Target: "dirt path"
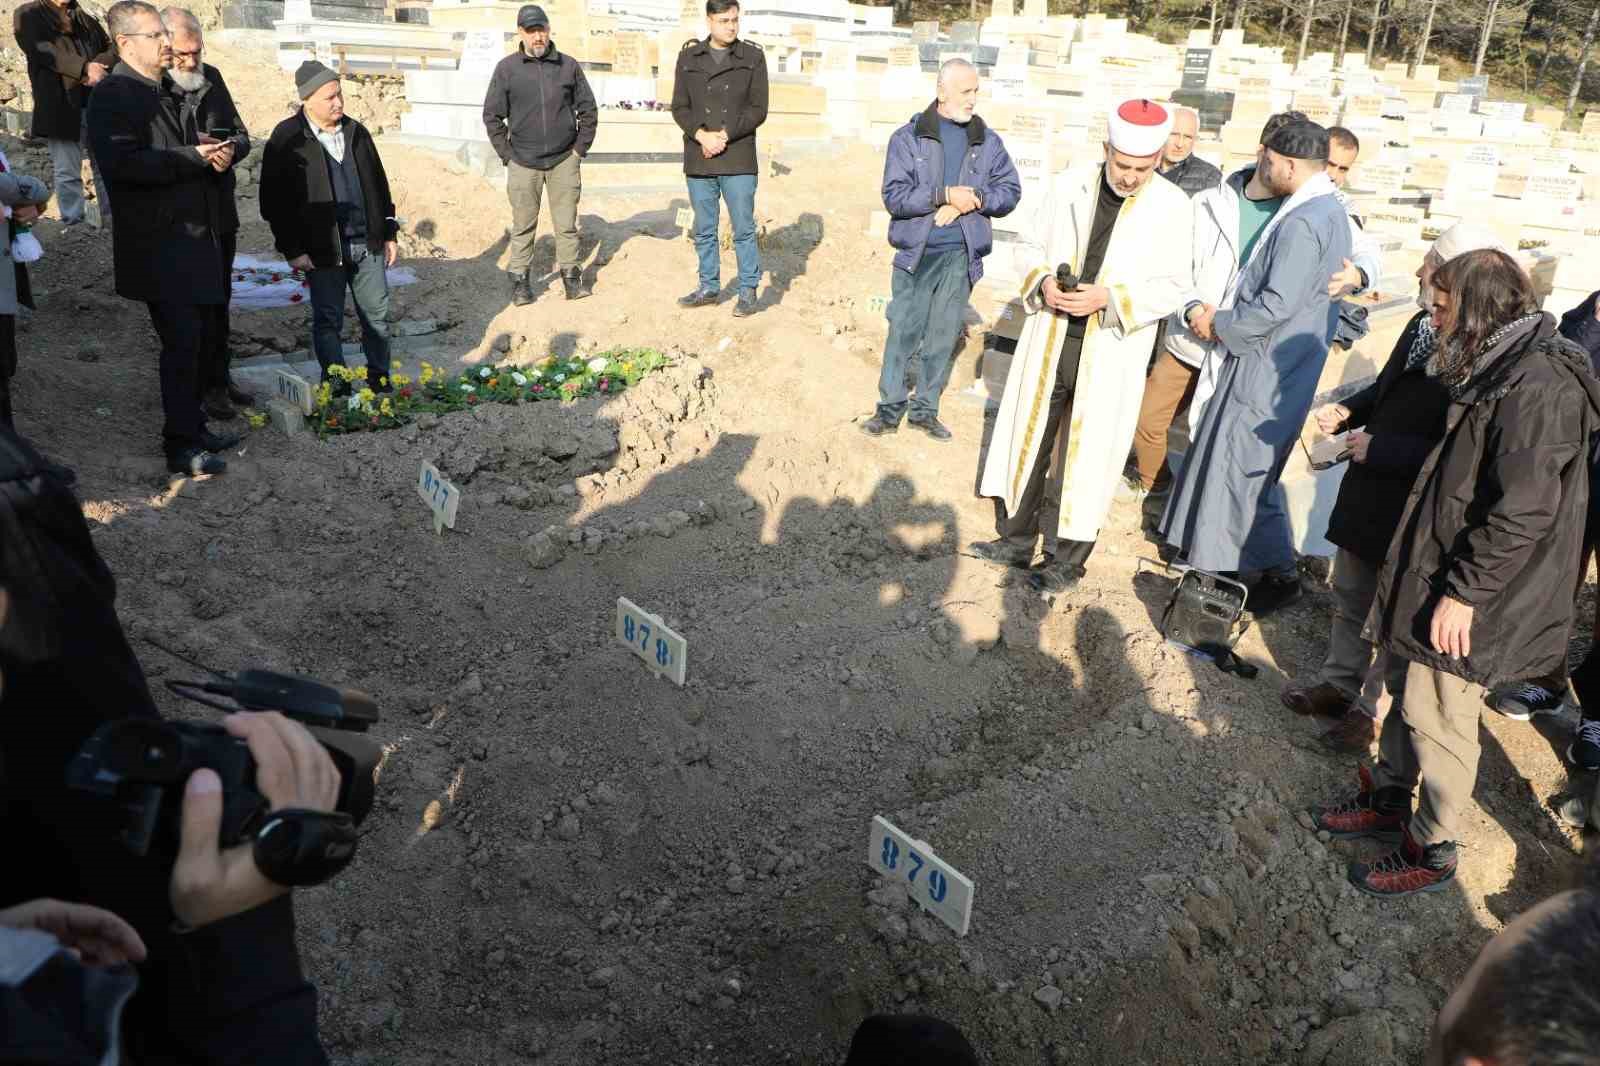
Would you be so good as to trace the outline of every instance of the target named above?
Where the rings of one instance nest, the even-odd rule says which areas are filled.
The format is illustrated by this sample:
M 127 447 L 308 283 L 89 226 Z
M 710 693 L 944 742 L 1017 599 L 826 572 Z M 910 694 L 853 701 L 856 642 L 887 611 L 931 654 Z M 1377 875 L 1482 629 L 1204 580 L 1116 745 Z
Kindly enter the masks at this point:
M 169 482 L 159 464 L 155 339 L 143 310 L 110 293 L 110 235 L 41 224 L 40 309 L 21 331 L 20 428 L 77 470 L 98 543 L 120 581 L 122 614 L 155 681 L 187 671 L 137 639 L 146 634 L 224 668 L 255 664 L 357 685 L 379 698 L 388 753 L 358 864 L 335 883 L 300 895 L 302 951 L 322 992 L 325 1035 L 340 1063 L 835 1063 L 858 1019 L 871 1010 L 927 1010 L 960 1023 L 990 1063 L 1414 1062 L 1431 1015 L 1478 945 L 1510 916 L 1565 883 L 1578 843 L 1544 806 L 1569 786 L 1556 749 L 1570 723 L 1486 721 L 1484 762 L 1457 888 L 1422 900 L 1376 905 L 1343 884 L 1343 863 L 1365 849 L 1319 843 L 1299 813 L 1353 783 L 1353 766 L 1320 753 L 1311 726 L 1278 707 L 1278 686 L 1316 668 L 1329 622 L 1324 592 L 1250 632 L 1242 650 L 1264 670 L 1246 682 L 1163 645 L 1151 626 L 1164 585 L 1133 570 L 1149 549 L 1130 514 L 1105 538 L 1086 586 L 1048 609 L 959 551 L 991 528 L 989 504 L 972 496 L 983 411 L 952 387 L 945 410 L 956 441 L 862 438 L 851 423 L 871 410 L 883 327 L 866 302 L 888 288 L 888 250 L 864 236 L 880 160 L 860 148 L 761 181 L 771 279 L 762 314 L 736 322 L 726 306 L 682 313 L 671 300 L 693 284 L 693 254 L 671 220 L 684 197 L 587 195 L 582 208 L 593 299 L 568 305 L 553 285 L 529 308 L 507 309 L 499 266 L 506 211 L 500 194 L 415 152 L 386 149 L 420 284 L 398 291 L 403 316 L 453 323 L 438 339 L 471 363 L 506 343 L 510 359 L 623 344 L 677 348 L 680 365 L 620 399 L 461 414 L 393 433 L 328 441 L 252 433 L 222 479 Z M 882 888 L 862 860 L 874 813 L 927 841 L 978 884 L 971 934 L 960 940 Z M 611 637 L 618 594 L 661 614 L 690 640 L 687 687 L 654 680 Z M 435 462 L 464 488 L 458 532 L 436 538 L 412 486 L 422 458 Z M 303 348 L 304 309 L 235 315 L 240 355 Z M 264 226 L 248 220 L 239 250 L 268 252 Z

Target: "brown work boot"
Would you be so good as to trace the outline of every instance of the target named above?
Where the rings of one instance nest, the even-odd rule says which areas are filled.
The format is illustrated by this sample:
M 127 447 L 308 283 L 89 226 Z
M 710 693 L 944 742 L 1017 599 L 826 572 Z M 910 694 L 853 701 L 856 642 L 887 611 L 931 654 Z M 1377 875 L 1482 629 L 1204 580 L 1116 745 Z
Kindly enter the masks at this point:
M 1352 704 L 1353 698 L 1327 682 L 1320 682 L 1314 685 L 1291 685 L 1283 690 L 1280 698 L 1284 706 L 1298 714 L 1305 716 L 1320 716 L 1341 720 Z
M 1352 704 L 1337 724 L 1319 736 L 1319 740 L 1324 746 L 1337 753 L 1358 755 L 1367 754 L 1377 738 L 1378 726 L 1376 719 L 1368 715 L 1359 706 Z

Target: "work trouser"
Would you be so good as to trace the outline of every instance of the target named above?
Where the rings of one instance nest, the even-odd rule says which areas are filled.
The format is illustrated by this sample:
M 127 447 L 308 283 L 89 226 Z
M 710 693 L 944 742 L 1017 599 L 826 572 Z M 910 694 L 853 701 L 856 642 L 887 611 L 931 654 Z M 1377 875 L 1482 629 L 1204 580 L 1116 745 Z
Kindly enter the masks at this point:
M 1152 488 L 1159 480 L 1164 483 L 1170 481 L 1171 473 L 1167 468 L 1168 432 L 1176 416 L 1187 408 L 1193 396 L 1198 370 L 1188 366 L 1163 348 L 1147 377 L 1134 440 L 1135 461 L 1141 482 L 1146 489 Z
M 878 418 L 887 425 L 898 425 L 909 407 L 912 422 L 927 422 L 937 418 L 941 394 L 947 384 L 970 290 L 967 249 L 963 245 L 923 255 L 914 273 L 895 267 L 891 282 L 891 299 L 887 311 L 889 326 L 879 386 Z M 906 376 L 908 367 L 916 367 L 915 392 L 907 393 Z
M 378 390 L 390 372 L 389 295 L 383 254 L 373 254 L 362 241 L 346 248 L 346 263 L 342 266 L 313 269 L 308 276 L 312 306 L 314 350 L 325 380 L 329 366 L 344 364 L 341 336 L 344 316 L 344 292 L 349 287 L 362 328 L 362 346 L 367 368 L 367 386 Z
M 163 435 L 164 449 L 169 460 L 185 450 L 199 447 L 201 434 L 205 431 L 205 418 L 200 403 L 200 363 L 210 317 L 214 310 L 212 306 L 171 302 L 149 302 L 147 306 L 162 345 L 159 366 L 161 393 L 164 417 Z
M 85 154 L 89 156 L 101 219 L 101 226 L 110 226 L 111 210 L 108 187 L 89 148 L 85 126 L 81 127 L 79 139 L 48 139 L 48 145 L 52 163 L 54 191 L 62 222 L 79 222 L 85 218 L 85 198 L 82 179 L 82 165 Z
M 693 237 L 698 263 L 698 289 L 705 292 L 720 292 L 720 247 L 718 235 L 721 202 L 727 203 L 738 270 L 739 290 L 754 293 L 758 286 L 761 273 L 761 259 L 756 237 L 754 210 L 757 174 L 747 174 L 706 177 L 689 176 L 686 180 L 693 213 Z
M 570 152 L 561 162 L 546 170 L 526 167 L 512 159 L 507 165 L 507 188 L 513 216 L 511 232 L 508 241 L 508 272 L 515 275 L 525 275 L 533 259 L 537 224 L 542 195 L 548 189 L 552 229 L 555 235 L 557 265 L 562 272 L 579 265 L 578 208 L 581 195 L 581 163 L 577 152 Z
M 1342 547 L 1335 555 L 1332 573 L 1334 608 L 1328 648 L 1321 673 L 1321 679 L 1352 698 L 1364 714 L 1375 718 L 1388 711 L 1393 700 L 1402 697 L 1407 664 L 1404 659 L 1391 655 L 1367 641 L 1362 632 L 1377 591 L 1378 569 Z
M 231 362 L 230 335 L 230 311 L 232 284 L 232 269 L 237 243 L 237 232 L 220 235 L 219 240 L 221 251 L 219 262 L 223 286 L 224 299 L 221 304 L 206 307 L 207 317 L 206 334 L 201 357 L 200 382 L 202 394 L 228 389 Z
M 1471 801 L 1480 753 L 1480 715 L 1488 695 L 1482 686 L 1415 662 L 1408 664 L 1400 713 L 1386 716 L 1379 737 L 1379 761 L 1373 777 L 1377 789 L 1398 788 L 1409 792 L 1421 785 L 1410 827 L 1412 838 L 1422 846 L 1461 839 L 1462 813 Z

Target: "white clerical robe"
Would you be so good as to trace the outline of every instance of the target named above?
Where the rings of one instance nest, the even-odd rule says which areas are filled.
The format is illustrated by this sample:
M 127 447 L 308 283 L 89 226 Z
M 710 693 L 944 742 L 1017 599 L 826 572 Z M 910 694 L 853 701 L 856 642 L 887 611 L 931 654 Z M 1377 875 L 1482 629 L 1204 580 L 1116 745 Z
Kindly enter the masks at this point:
M 1128 456 L 1137 422 L 1147 370 L 1162 319 L 1181 307 L 1192 278 L 1192 204 L 1174 184 L 1154 176 L 1141 190 L 1124 200 L 1096 279 L 1082 279 L 1110 289 L 1108 307 L 1087 319 L 1074 395 L 1063 429 L 1068 435 L 1057 536 L 1068 540 L 1095 541 Z M 1015 260 L 1027 316 L 1010 369 L 982 477 L 980 494 L 1002 499 L 1013 514 L 1034 463 L 1053 461 L 1039 452 L 1068 319 L 1045 308 L 1040 284 L 1066 261 L 1077 274 L 1087 252 L 1104 164 L 1076 166 L 1053 177 L 1043 195 L 1021 205 Z

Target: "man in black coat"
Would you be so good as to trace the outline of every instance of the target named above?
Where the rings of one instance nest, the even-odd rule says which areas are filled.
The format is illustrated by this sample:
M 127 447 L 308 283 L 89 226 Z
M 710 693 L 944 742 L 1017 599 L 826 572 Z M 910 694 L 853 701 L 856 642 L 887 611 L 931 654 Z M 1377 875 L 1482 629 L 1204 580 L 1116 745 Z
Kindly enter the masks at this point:
M 295 71 L 296 86 L 303 109 L 276 125 L 263 154 L 260 194 L 261 213 L 272 229 L 275 245 L 293 270 L 307 272 L 313 309 L 313 344 L 325 381 L 332 365 L 344 365 L 341 337 L 346 287 L 351 291 L 361 325 L 368 386 L 376 392 L 389 391 L 389 292 L 385 271 L 398 257 L 395 209 L 386 174 L 371 135 L 361 123 L 345 115 L 338 75 L 323 64 L 308 60 Z
M 210 434 L 200 402 L 200 358 L 215 307 L 225 302 L 228 291 L 220 267 L 220 239 L 231 204 L 213 177 L 230 166 L 236 148 L 233 142 L 202 144 L 186 130 L 177 93 L 162 64 L 169 40 L 156 8 L 140 0 L 123 0 L 108 9 L 107 20 L 122 59 L 92 96 L 88 117 L 90 141 L 119 205 L 113 225 L 114 279 L 118 295 L 146 303 L 161 341 L 160 374 L 164 416 L 163 441 L 170 471 L 191 474 L 219 474 L 227 468 L 224 460 L 214 453 L 237 443 L 238 437 Z
M 204 62 L 204 40 L 200 22 L 190 10 L 170 6 L 161 12 L 162 22 L 171 35 L 171 66 L 168 74 L 173 83 L 185 132 L 199 144 L 230 143 L 235 147 L 229 162 L 209 175 L 220 197 L 219 267 L 223 281 L 224 301 L 212 309 L 201 359 L 202 402 L 208 416 L 228 420 L 238 415 L 233 403 L 249 404 L 252 396 L 235 387 L 230 379 L 229 308 L 239 220 L 235 201 L 236 179 L 234 168 L 252 151 L 248 132 L 219 70 Z
M 1440 337 L 1427 370 L 1450 391 L 1444 434 L 1419 471 L 1380 577 L 1364 635 L 1409 662 L 1400 712 L 1384 720 L 1378 765 L 1351 800 L 1316 812 L 1314 825 L 1337 836 L 1398 840 L 1400 848 L 1373 863 L 1354 863 L 1348 873 L 1357 890 L 1388 898 L 1441 889 L 1456 876 L 1458 833 L 1475 784 L 1479 752 L 1479 720 L 1491 687 L 1517 678 L 1547 676 L 1565 662 L 1589 496 L 1590 445 L 1600 427 L 1600 386 L 1581 350 L 1557 334 L 1554 318 L 1539 312 L 1530 279 L 1504 251 L 1482 250 L 1456 257 L 1433 274 L 1432 322 Z
M 756 130 L 767 120 L 768 80 L 764 54 L 758 46 L 738 39 L 740 8 L 737 0 L 706 0 L 708 38 L 686 42 L 677 57 L 672 104 L 673 117 L 684 133 L 684 166 L 694 218 L 693 236 L 698 260 L 697 290 L 679 300 L 681 307 L 699 307 L 716 303 L 720 295 L 720 248 L 717 233 L 721 201 L 727 202 L 739 274 L 739 294 L 733 314 L 738 318 L 754 313 L 761 270 L 754 215 L 754 201 L 758 174 Z
M 81 173 L 85 143 L 84 113 L 92 88 L 108 76 L 118 57 L 102 25 L 73 0 L 29 0 L 14 11 L 13 34 L 26 59 L 33 100 L 31 135 L 48 141 L 52 161 L 54 189 L 62 221 L 70 226 L 84 220 L 85 208 Z M 102 225 L 109 224 L 110 210 L 104 180 L 91 152 Z
M 1285 706 L 1299 714 L 1338 719 L 1321 739 L 1331 750 L 1349 754 L 1365 753 L 1376 738 L 1380 701 L 1385 688 L 1392 700 L 1401 698 L 1406 662 L 1387 657 L 1363 637 L 1362 631 L 1376 592 L 1377 579 L 1418 471 L 1443 434 L 1449 394 L 1426 370 L 1437 339 L 1425 309 L 1408 322 L 1375 382 L 1341 402 L 1324 406 L 1313 415 L 1324 434 L 1346 433 L 1345 448 L 1349 458 L 1326 535 L 1338 548 L 1333 567 L 1334 616 L 1327 653 L 1317 681 L 1288 686 L 1280 696 Z M 1428 303 L 1433 274 L 1452 257 L 1483 248 L 1504 248 L 1492 230 L 1462 222 L 1437 238 L 1418 270 L 1420 304 Z
M 1174 108 L 1173 126 L 1157 169 L 1160 175 L 1180 188 L 1191 198 L 1203 190 L 1217 187 L 1222 181 L 1221 171 L 1214 165 L 1192 153 L 1199 129 L 1199 113 L 1191 108 L 1179 106 Z

